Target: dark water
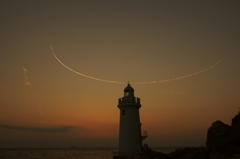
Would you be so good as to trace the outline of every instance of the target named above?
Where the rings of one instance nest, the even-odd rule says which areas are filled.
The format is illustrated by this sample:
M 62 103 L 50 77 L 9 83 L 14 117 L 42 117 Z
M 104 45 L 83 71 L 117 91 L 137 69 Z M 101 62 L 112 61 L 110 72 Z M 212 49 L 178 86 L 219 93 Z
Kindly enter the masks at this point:
M 73 149 L 67 148 L 57 148 L 59 149 L 50 148 L 48 149 L 0 149 L 0 159 L 112 159 L 113 155 L 117 153 L 118 149 L 119 148 L 71 148 Z M 166 153 L 170 152 L 174 150 L 174 148 L 152 148 L 153 150 Z

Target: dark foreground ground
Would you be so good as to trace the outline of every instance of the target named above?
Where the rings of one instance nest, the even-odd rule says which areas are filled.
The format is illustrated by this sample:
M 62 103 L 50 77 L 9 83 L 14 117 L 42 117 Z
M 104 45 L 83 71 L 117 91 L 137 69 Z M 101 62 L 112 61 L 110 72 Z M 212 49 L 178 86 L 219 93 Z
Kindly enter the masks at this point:
M 238 154 L 234 154 L 224 155 L 220 152 L 213 153 L 209 153 L 207 148 L 205 147 L 187 147 L 183 148 L 179 148 L 177 149 L 173 152 L 167 154 L 159 152 L 153 151 L 152 150 L 151 157 L 143 156 L 142 154 L 138 154 L 130 156 L 124 159 L 240 159 L 240 153 Z

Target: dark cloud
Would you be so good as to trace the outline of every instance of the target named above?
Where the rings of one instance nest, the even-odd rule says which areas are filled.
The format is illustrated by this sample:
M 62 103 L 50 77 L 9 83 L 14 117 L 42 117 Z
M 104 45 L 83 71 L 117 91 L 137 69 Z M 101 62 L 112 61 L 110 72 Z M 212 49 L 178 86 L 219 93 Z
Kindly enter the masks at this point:
M 46 127 L 32 127 L 22 126 L 6 125 L 0 125 L 1 128 L 6 129 L 18 130 L 27 131 L 42 132 L 69 132 L 70 130 L 74 128 L 75 127 L 70 126 L 56 127 L 51 128 L 50 126 L 50 128 Z

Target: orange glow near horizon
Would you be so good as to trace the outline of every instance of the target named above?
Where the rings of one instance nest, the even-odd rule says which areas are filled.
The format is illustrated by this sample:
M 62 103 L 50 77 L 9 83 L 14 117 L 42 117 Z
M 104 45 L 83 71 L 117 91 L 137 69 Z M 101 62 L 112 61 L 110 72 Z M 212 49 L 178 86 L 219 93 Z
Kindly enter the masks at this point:
M 240 23 L 239 19 L 240 11 L 236 2 L 206 2 L 202 1 L 194 2 L 147 1 L 137 2 L 108 1 L 102 2 L 63 1 L 59 3 L 43 1 L 36 1 L 29 3 L 18 1 L 3 1 L 1 7 L 1 31 L 0 77 L 0 135 L 5 137 L 1 140 L 0 147 L 56 147 L 63 145 L 96 146 L 97 143 L 103 143 L 109 146 L 118 146 L 119 116 L 118 99 L 124 96 L 123 92 L 128 80 L 135 91 L 135 96 L 141 98 L 140 118 L 142 129 L 148 131 L 149 136 L 144 142 L 152 146 L 204 145 L 207 130 L 215 120 L 220 120 L 227 124 L 231 124 L 231 119 L 238 111 L 240 103 L 239 92 L 240 85 L 239 62 L 239 34 Z M 141 84 L 133 83 L 136 81 L 148 81 Z M 50 44 L 53 46 L 56 58 L 53 54 Z M 120 81 L 125 84 L 115 84 L 114 81 Z

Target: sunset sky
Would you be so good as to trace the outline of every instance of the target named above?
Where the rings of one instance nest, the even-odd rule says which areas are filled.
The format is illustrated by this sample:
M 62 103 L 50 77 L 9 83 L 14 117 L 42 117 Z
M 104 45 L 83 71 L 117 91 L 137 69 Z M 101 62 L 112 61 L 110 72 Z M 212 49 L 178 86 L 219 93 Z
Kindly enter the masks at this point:
M 0 147 L 69 147 L 75 145 L 79 147 L 84 146 L 118 146 L 119 116 L 118 101 L 123 95 L 123 91 L 129 80 L 135 91 L 135 96 L 141 98 L 140 118 L 142 124 L 142 129 L 148 131 L 148 138 L 143 141 L 151 146 L 198 146 L 205 145 L 207 130 L 215 120 L 219 120 L 231 125 L 231 119 L 238 113 L 240 106 L 240 19 L 240 2 L 236 0 L 229 1 L 223 0 L 214 1 L 204 0 L 198 1 L 158 0 L 56 0 L 0 0 L 0 7 Z M 52 53 L 51 44 L 57 57 L 70 68 L 82 74 L 103 80 L 125 82 L 120 84 L 99 81 L 84 77 L 69 70 L 59 63 Z M 163 81 L 156 83 L 147 83 L 152 81 Z M 147 82 L 142 84 L 136 84 L 136 82 Z

